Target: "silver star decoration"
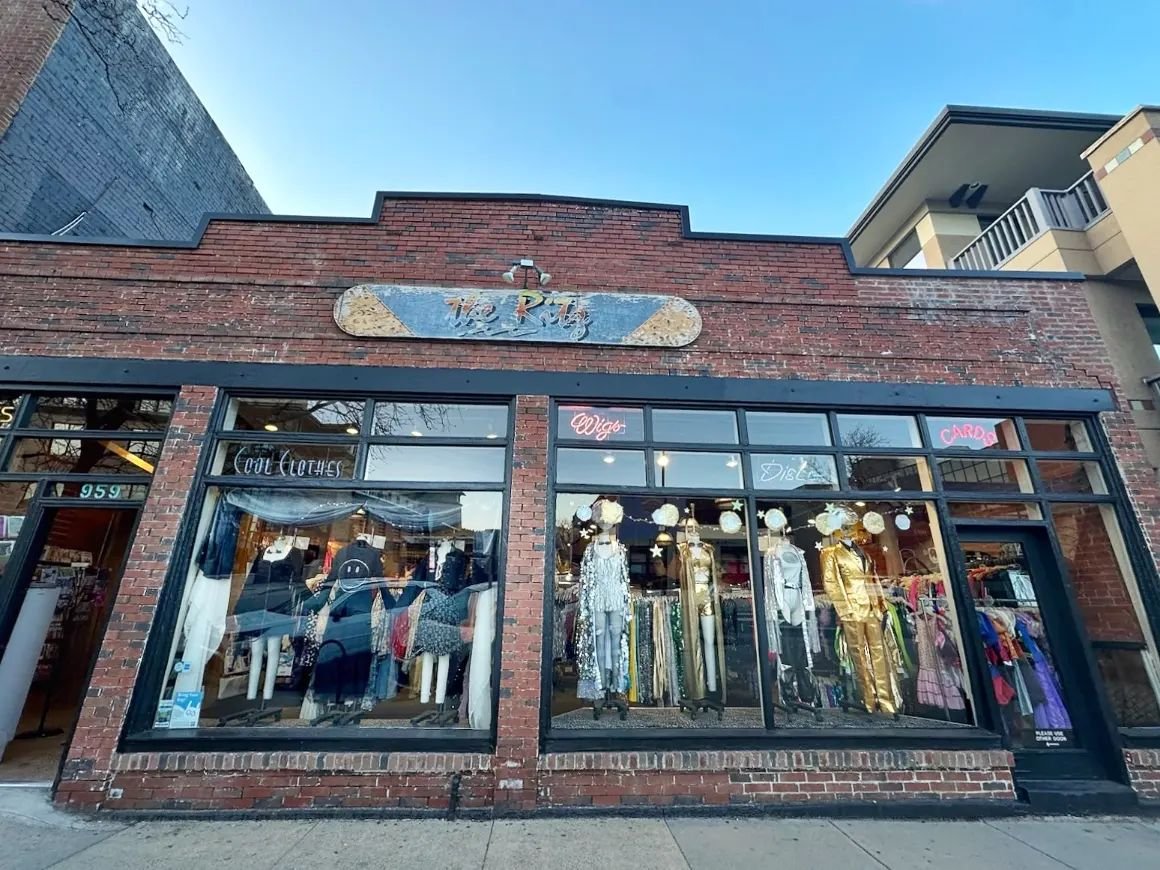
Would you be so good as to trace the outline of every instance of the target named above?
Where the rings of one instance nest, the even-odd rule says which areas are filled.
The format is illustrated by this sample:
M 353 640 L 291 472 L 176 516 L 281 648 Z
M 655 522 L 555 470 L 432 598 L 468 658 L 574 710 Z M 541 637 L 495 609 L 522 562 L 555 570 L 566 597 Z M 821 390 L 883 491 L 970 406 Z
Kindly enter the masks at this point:
M 658 559 L 662 557 L 662 551 L 660 545 L 653 545 L 650 551 L 652 557 Z
M 835 503 L 825 503 L 825 512 L 829 513 L 830 512 L 835 511 L 836 507 Z
M 743 510 L 744 506 L 743 502 L 738 499 L 734 499 L 731 504 L 732 510 L 739 512 Z
M 759 510 L 756 514 L 757 519 L 762 520 L 764 519 L 765 515 L 765 511 L 763 510 Z
M 881 548 L 884 553 L 888 553 L 889 552 L 889 548 L 888 546 L 884 546 Z
M 585 527 L 580 532 L 581 537 L 586 540 L 590 538 L 592 533 L 591 529 Z
M 823 545 L 821 541 L 817 541 L 814 546 L 816 550 L 820 551 L 823 549 Z
M 914 510 L 913 506 L 907 505 L 905 509 L 906 514 L 909 515 L 913 515 L 914 511 Z
M 688 507 L 688 506 L 684 509 L 684 513 L 688 514 L 691 513 L 691 507 Z

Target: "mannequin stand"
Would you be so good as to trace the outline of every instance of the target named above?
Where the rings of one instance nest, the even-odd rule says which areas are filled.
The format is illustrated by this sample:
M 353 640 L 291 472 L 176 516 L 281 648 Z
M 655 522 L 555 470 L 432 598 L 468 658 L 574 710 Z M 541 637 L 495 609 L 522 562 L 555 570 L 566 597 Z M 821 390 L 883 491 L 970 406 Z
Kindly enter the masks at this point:
M 280 708 L 270 709 L 265 709 L 265 699 L 260 707 L 218 718 L 218 727 L 226 727 L 235 725 L 242 726 L 251 726 L 279 722 L 284 711 Z
M 680 699 L 679 707 L 682 712 L 688 712 L 694 721 L 701 710 L 716 710 L 718 717 L 718 721 L 722 721 L 726 706 L 721 700 L 718 692 L 713 692 L 700 699 Z
M 593 699 L 593 716 L 595 720 L 599 720 L 604 710 L 610 709 L 618 711 L 620 721 L 626 721 L 629 709 L 627 703 L 613 696 L 610 689 L 605 689 L 604 699 Z
M 358 724 L 368 712 L 360 709 L 341 708 L 328 711 L 310 722 L 312 727 L 328 723 L 336 727 L 354 724 Z
M 449 727 L 459 723 L 459 707 L 461 698 L 457 696 L 452 696 L 439 703 L 436 710 L 428 711 L 410 719 L 412 726 Z
M 811 712 L 816 723 L 823 723 L 823 717 L 817 701 L 817 691 L 816 686 L 813 690 L 815 701 L 809 704 L 801 699 L 798 691 L 795 687 L 792 693 L 787 690 L 792 684 L 783 679 L 779 678 L 778 685 L 778 700 L 774 702 L 774 707 L 781 710 L 787 714 L 797 711 L 807 711 Z M 774 666 L 780 668 L 779 664 Z

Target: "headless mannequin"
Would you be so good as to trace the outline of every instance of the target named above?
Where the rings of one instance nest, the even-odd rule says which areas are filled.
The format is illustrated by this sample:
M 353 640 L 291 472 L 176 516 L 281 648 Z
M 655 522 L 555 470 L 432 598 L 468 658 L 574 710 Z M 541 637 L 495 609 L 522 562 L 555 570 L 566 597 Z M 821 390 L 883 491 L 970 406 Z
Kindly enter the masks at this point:
M 432 682 L 435 681 L 435 702 L 443 705 L 446 696 L 451 655 L 445 654 L 437 657 L 430 653 L 423 653 L 421 657 L 422 667 L 422 680 L 420 692 L 420 703 L 428 703 L 431 699 Z M 462 550 L 464 545 L 445 538 L 434 551 L 436 579 L 440 577 L 446 559 L 453 547 Z
M 699 619 L 702 638 L 702 650 L 705 666 L 706 688 L 711 693 L 717 693 L 716 626 L 711 573 L 708 564 L 700 564 L 694 563 L 694 582 L 698 600 L 707 602 L 698 608 L 700 614 Z M 698 528 L 695 522 L 690 521 L 686 527 L 686 539 L 691 551 L 699 552 L 702 546 Z
M 812 672 L 812 658 L 809 651 L 820 652 L 820 644 L 815 623 L 813 594 L 803 552 L 786 536 L 784 527 L 766 546 L 765 566 L 767 589 L 767 620 L 777 621 L 770 647 L 776 646 L 780 705 L 785 709 L 813 710 L 816 719 L 821 720 L 816 708 L 818 704 Z
M 864 710 L 871 713 L 878 711 L 898 716 L 892 686 L 881 621 L 880 607 L 881 592 L 873 576 L 873 565 L 865 554 L 856 546 L 853 529 L 856 517 L 851 521 L 845 522 L 837 536 L 839 542 L 822 550 L 823 585 L 833 601 L 846 638 L 849 654 L 853 663 Z
M 595 612 L 595 630 L 598 661 L 605 678 L 605 686 L 610 685 L 616 660 L 620 652 L 620 640 L 624 630 L 623 612 L 617 610 Z M 610 558 L 617 547 L 617 542 L 612 533 L 613 525 L 607 522 L 599 522 L 600 531 L 593 545 L 597 548 L 597 555 L 602 558 Z
M 284 636 L 279 634 L 255 637 L 250 643 L 250 666 L 247 693 L 247 699 L 256 700 L 263 667 L 265 665 L 265 678 L 262 688 L 262 696 L 265 701 L 273 697 L 280 655 Z M 278 562 L 287 558 L 296 540 L 291 536 L 281 535 L 265 551 L 262 558 L 267 562 Z

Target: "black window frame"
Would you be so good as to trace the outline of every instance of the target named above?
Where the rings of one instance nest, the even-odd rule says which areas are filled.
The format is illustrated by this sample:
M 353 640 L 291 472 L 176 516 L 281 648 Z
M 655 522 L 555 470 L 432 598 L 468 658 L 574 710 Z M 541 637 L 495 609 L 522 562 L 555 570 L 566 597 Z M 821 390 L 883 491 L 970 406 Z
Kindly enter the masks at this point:
M 561 493 L 642 495 L 675 497 L 736 497 L 743 501 L 750 552 L 750 572 L 761 679 L 764 727 L 760 729 L 552 729 L 551 712 L 553 654 L 551 639 L 555 579 L 553 559 L 546 559 L 543 619 L 544 640 L 541 666 L 540 751 L 616 751 L 785 746 L 808 747 L 858 746 L 928 748 L 998 747 L 1001 742 L 1000 714 L 985 686 L 986 665 L 975 627 L 960 624 L 961 652 L 974 699 L 975 725 L 956 729 L 779 728 L 768 689 L 772 682 L 764 614 L 764 576 L 757 555 L 756 502 L 907 501 L 933 504 L 949 564 L 942 566 L 961 621 L 974 610 L 964 566 L 953 555 L 959 551 L 959 531 L 996 522 L 952 517 L 950 504 L 1019 501 L 1037 506 L 1040 519 L 1001 519 L 1003 525 L 1044 529 L 1058 562 L 1061 580 L 1074 608 L 1075 597 L 1052 518 L 1050 504 L 1079 502 L 1111 505 L 1127 539 L 1126 493 L 1097 414 L 1080 412 L 1057 413 L 1002 408 L 993 413 L 1015 421 L 1021 450 L 978 450 L 937 447 L 931 442 L 927 417 L 980 417 L 980 409 L 939 408 L 930 412 L 908 407 L 784 404 L 657 401 L 631 402 L 603 397 L 569 398 L 552 400 L 549 410 L 549 470 L 546 529 L 554 529 L 556 498 Z M 644 440 L 616 442 L 616 448 L 646 451 L 646 487 L 590 486 L 555 482 L 556 452 L 558 447 L 599 446 L 558 433 L 558 405 L 586 404 L 598 411 L 602 407 L 640 407 L 644 413 Z M 654 450 L 691 452 L 734 452 L 741 461 L 743 486 L 740 490 L 656 487 Z M 839 472 L 838 490 L 761 490 L 752 485 L 750 454 L 772 452 L 832 455 Z M 734 410 L 738 421 L 738 444 L 654 442 L 651 409 Z M 932 480 L 932 490 L 877 491 L 849 489 L 845 455 L 922 456 Z M 1023 460 L 1033 487 L 1030 493 L 949 491 L 944 488 L 937 461 L 950 458 L 966 461 Z M 746 411 L 826 413 L 831 444 L 827 446 L 750 444 L 746 423 Z M 889 448 L 843 447 L 837 422 L 839 413 L 914 417 L 922 446 Z M 1108 487 L 1106 494 L 1052 493 L 1043 486 L 1036 459 L 1096 462 Z M 1059 420 L 1065 418 L 1083 423 L 1092 451 L 1032 451 L 1024 420 Z M 1127 544 L 1130 566 L 1142 588 L 1156 577 L 1133 540 Z M 1156 631 L 1158 613 L 1145 592 L 1145 614 L 1137 614 Z M 1078 621 L 1079 634 L 1088 644 L 1091 662 L 1100 644 L 1088 640 L 1082 621 Z M 1115 730 L 1105 698 L 1101 700 L 1106 717 Z
M 494 749 L 498 725 L 503 616 L 516 408 L 516 395 L 409 394 L 323 390 L 221 390 L 218 394 L 180 528 L 166 570 L 159 600 L 119 741 L 119 749 L 124 752 L 217 751 L 373 751 L 383 753 L 414 751 L 490 752 Z M 397 491 L 401 490 L 501 492 L 502 498 L 502 532 L 499 540 L 496 625 L 492 654 L 492 721 L 488 733 L 460 728 L 379 728 L 348 726 L 319 729 L 274 726 L 201 729 L 155 729 L 156 706 L 165 682 L 169 657 L 198 526 L 207 493 L 212 488 Z M 504 449 L 504 479 L 493 482 L 421 481 L 367 481 L 362 478 L 370 445 L 400 443 L 418 446 L 416 437 L 373 436 L 371 422 L 375 402 L 394 400 L 411 404 L 439 402 L 507 407 L 507 428 L 495 438 L 422 438 L 421 445 L 480 444 Z M 236 441 L 317 444 L 357 444 L 356 471 L 352 478 L 322 479 L 283 479 L 212 474 L 220 444 Z M 231 401 L 237 398 L 317 398 L 365 402 L 363 425 L 358 436 L 341 433 L 296 433 L 236 430 L 224 427 Z

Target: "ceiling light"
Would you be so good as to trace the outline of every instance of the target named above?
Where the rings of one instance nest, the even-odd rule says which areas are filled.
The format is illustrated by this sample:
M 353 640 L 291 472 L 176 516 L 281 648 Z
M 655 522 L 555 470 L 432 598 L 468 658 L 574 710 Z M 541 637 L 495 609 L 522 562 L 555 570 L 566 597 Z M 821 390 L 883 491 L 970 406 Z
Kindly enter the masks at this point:
M 661 467 L 666 467 L 669 463 L 669 457 L 663 452 L 657 455 L 656 464 Z
M 359 429 L 355 427 L 351 426 L 346 428 L 346 433 L 350 435 L 359 435 Z
M 498 438 L 498 434 L 494 432 L 491 432 L 486 435 L 487 440 L 488 439 L 496 439 Z
M 731 468 L 735 468 L 739 465 L 739 461 L 736 456 L 730 456 L 726 463 L 726 467 Z
M 616 460 L 614 455 L 610 453 L 604 455 L 603 462 L 607 464 L 613 464 Z
M 413 437 L 421 437 L 423 433 L 421 431 L 417 430 L 412 430 L 409 434 Z
M 267 423 L 264 427 L 265 430 L 269 432 L 278 432 L 278 426 L 272 423 Z
M 865 507 L 866 505 L 867 504 L 863 501 L 856 501 L 855 504 L 858 507 Z

